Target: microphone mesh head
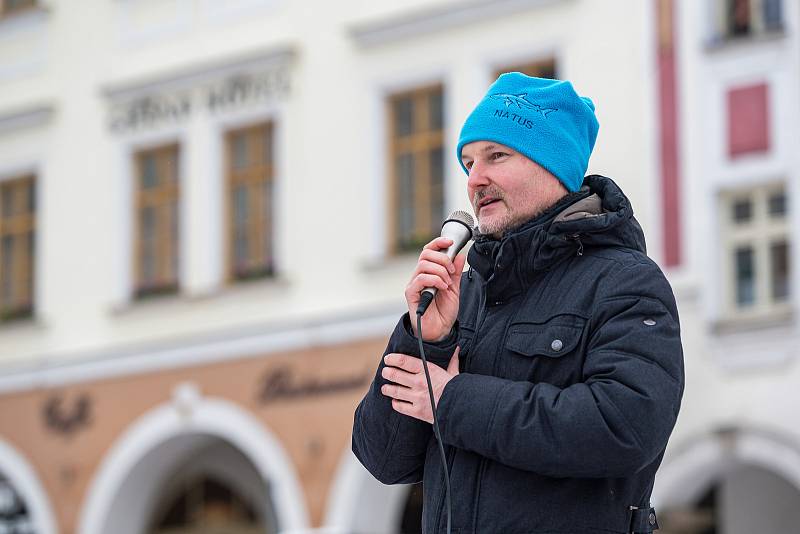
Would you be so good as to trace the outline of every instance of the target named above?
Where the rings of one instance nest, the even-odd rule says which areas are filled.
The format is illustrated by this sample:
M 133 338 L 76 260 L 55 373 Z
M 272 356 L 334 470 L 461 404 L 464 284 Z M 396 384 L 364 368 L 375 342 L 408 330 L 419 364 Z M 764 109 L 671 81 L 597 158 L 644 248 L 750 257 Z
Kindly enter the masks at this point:
M 452 212 L 444 222 L 443 225 L 449 221 L 457 221 L 465 225 L 469 229 L 470 233 L 468 239 L 471 239 L 475 233 L 474 220 L 472 216 L 468 213 L 461 210 L 457 210 Z
M 471 229 L 474 225 L 474 220 L 472 216 L 468 213 L 464 211 L 460 210 L 452 211 L 446 220 L 455 220 L 463 223 Z

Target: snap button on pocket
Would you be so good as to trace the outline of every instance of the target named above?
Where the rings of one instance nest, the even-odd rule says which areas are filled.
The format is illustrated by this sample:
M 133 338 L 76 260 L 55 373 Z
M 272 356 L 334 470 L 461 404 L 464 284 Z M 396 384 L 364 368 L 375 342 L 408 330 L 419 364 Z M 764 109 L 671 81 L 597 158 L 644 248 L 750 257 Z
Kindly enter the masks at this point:
M 648 318 L 643 320 L 643 323 L 648 326 L 653 326 L 657 323 L 656 322 L 655 320 L 651 318 Z
M 560 339 L 556 339 L 552 341 L 551 345 L 551 349 L 557 352 L 562 350 L 563 348 L 563 343 Z

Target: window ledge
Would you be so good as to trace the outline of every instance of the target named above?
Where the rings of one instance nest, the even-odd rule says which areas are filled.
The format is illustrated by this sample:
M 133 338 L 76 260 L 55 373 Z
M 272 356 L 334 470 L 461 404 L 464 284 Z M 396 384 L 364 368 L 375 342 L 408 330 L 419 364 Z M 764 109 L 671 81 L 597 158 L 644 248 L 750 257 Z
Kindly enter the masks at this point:
M 184 293 L 179 293 L 149 297 L 149 298 L 130 300 L 111 307 L 110 314 L 117 317 L 133 316 L 142 313 L 149 313 L 155 309 L 161 310 L 191 307 L 201 303 L 244 298 L 253 294 L 273 293 L 286 293 L 291 287 L 290 279 L 280 276 L 275 277 L 238 281 L 219 286 L 213 289 L 190 294 Z
M 767 31 L 759 34 L 729 37 L 716 37 L 709 40 L 705 45 L 705 51 L 711 54 L 728 50 L 737 50 L 744 47 L 776 42 L 783 40 L 787 37 L 787 32 L 784 27 L 780 29 Z
M 725 336 L 768 329 L 790 327 L 794 325 L 794 313 L 790 306 L 787 305 L 767 311 L 761 312 L 754 312 L 720 319 L 711 324 L 711 333 L 717 336 Z
M 23 334 L 27 332 L 34 333 L 43 331 L 46 327 L 43 321 L 35 316 L 8 320 L 0 322 L 0 336 L 9 335 Z

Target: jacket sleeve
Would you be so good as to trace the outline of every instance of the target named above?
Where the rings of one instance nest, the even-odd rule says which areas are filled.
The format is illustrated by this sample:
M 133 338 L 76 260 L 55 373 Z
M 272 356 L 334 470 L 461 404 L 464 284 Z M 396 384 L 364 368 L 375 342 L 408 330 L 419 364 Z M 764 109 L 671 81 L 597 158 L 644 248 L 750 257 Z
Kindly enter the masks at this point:
M 386 484 L 421 482 L 427 447 L 432 435 L 432 425 L 423 421 L 396 412 L 392 407 L 391 398 L 381 394 L 381 386 L 389 382 L 380 375 L 385 365 L 382 358 L 376 374 L 368 391 L 355 411 L 352 439 L 352 450 L 359 460 L 375 478 Z M 412 334 L 407 313 L 399 322 L 391 336 L 385 354 L 400 353 L 419 357 L 418 341 Z M 427 362 L 446 368 L 456 347 L 457 323 L 454 330 L 448 338 L 439 343 L 424 343 Z
M 439 403 L 440 428 L 445 443 L 472 451 L 507 465 L 553 477 L 627 477 L 652 463 L 664 449 L 677 417 L 684 386 L 683 359 L 677 311 L 671 289 L 660 270 L 652 263 L 640 263 L 622 270 L 605 286 L 609 288 L 599 300 L 590 325 L 590 336 L 580 382 L 564 388 L 545 383 L 517 382 L 477 374 L 460 374 L 447 383 Z

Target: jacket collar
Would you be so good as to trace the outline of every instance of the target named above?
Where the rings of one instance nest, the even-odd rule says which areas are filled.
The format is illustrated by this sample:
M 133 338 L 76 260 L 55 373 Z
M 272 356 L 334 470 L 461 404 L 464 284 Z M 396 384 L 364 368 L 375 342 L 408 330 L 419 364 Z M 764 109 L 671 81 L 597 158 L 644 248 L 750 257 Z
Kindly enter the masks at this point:
M 585 247 L 622 247 L 645 251 L 644 238 L 641 229 L 635 219 L 629 201 L 621 190 L 611 179 L 596 174 L 585 178 L 583 187 L 579 191 L 565 196 L 545 212 L 498 239 L 483 235 L 477 236 L 468 254 L 469 265 L 487 282 L 487 292 L 492 299 L 503 300 L 525 289 L 532 279 L 568 257 L 582 254 Z

